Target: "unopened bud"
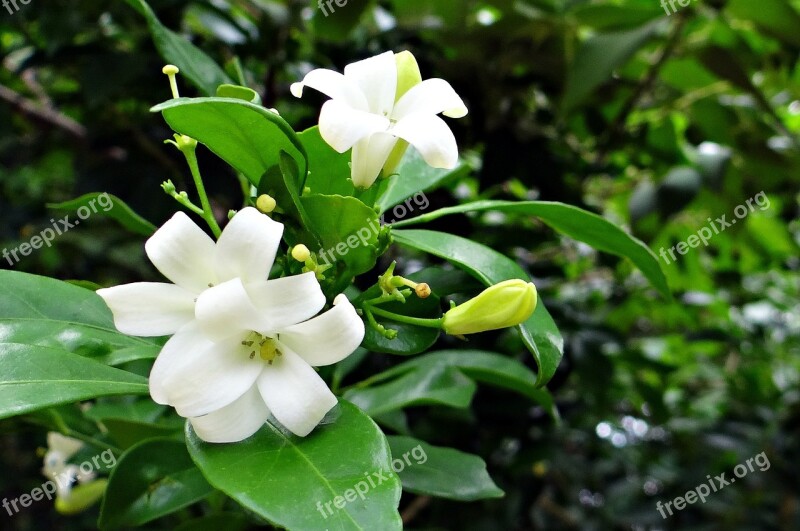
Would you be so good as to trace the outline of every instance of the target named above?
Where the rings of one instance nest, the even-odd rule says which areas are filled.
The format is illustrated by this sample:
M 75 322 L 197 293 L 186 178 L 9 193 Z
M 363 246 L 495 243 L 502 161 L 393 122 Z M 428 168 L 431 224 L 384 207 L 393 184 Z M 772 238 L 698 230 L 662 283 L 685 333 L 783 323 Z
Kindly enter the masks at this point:
M 265 194 L 260 195 L 256 201 L 256 205 L 259 211 L 266 214 L 273 212 L 275 209 L 277 204 L 275 199 L 269 195 Z
M 520 279 L 512 279 L 500 283 L 488 288 L 472 299 L 446 312 L 444 316 L 443 327 L 446 333 L 453 335 L 463 335 L 515 326 L 527 320 L 534 312 L 537 302 L 537 293 L 534 284 Z
M 424 299 L 431 295 L 431 290 L 430 286 L 426 283 L 418 283 L 414 289 L 416 294 L 419 298 Z
M 299 244 L 293 248 L 291 254 L 294 259 L 300 262 L 304 262 L 310 258 L 311 254 L 308 248 L 304 244 Z

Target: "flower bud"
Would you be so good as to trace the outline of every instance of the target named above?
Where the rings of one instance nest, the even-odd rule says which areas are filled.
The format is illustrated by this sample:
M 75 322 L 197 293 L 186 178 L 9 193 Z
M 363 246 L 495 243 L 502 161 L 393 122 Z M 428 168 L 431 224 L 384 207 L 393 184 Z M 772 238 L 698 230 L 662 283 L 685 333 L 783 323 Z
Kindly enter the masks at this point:
M 515 326 L 527 320 L 534 312 L 537 302 L 537 293 L 534 284 L 520 279 L 512 279 L 500 283 L 488 288 L 472 299 L 450 310 L 444 315 L 443 328 L 446 333 L 453 335 L 463 335 Z
M 108 482 L 106 479 L 99 479 L 84 484 L 73 487 L 70 491 L 68 496 L 64 497 L 57 497 L 55 501 L 55 507 L 58 512 L 64 515 L 73 515 L 78 514 L 88 509 L 102 498 Z
M 267 194 L 262 194 L 257 198 L 256 205 L 261 212 L 266 214 L 274 211 L 277 205 L 274 198 Z
M 299 244 L 292 249 L 291 254 L 293 258 L 299 262 L 304 262 L 310 258 L 311 254 L 308 248 L 304 244 Z

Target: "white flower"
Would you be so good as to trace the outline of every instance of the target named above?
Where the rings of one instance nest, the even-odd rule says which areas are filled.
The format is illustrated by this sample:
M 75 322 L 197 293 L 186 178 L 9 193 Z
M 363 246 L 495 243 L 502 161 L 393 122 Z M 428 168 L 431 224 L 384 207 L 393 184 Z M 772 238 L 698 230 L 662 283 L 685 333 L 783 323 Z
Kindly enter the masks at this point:
M 76 454 L 84 444 L 80 441 L 55 432 L 47 433 L 48 449 L 44 456 L 42 474 L 55 483 L 57 497 L 66 499 L 70 497 L 72 486 L 76 480 L 83 483 L 95 478 L 94 472 L 83 474 L 77 465 L 69 464 L 68 460 Z
M 98 291 L 113 310 L 118 329 L 140 335 L 157 335 L 177 331 L 160 352 L 150 374 L 150 394 L 156 402 L 173 406 L 181 416 L 189 418 L 198 436 L 209 442 L 237 442 L 257 432 L 271 413 L 285 428 L 300 436 L 307 436 L 338 400 L 312 367 L 332 364 L 344 359 L 359 346 L 364 336 L 364 324 L 345 295 L 338 295 L 331 310 L 315 317 L 327 302 L 313 272 L 267 281 L 284 227 L 250 207 L 239 212 L 229 223 L 216 244 L 185 216 L 176 215 L 146 243 L 147 253 L 156 266 L 177 285 L 141 283 Z
M 429 165 L 438 168 L 453 168 L 457 164 L 458 154 L 455 138 L 446 123 L 436 115 L 440 113 L 456 119 L 465 116 L 468 112 L 462 100 L 455 92 L 449 83 L 441 79 L 429 79 L 415 85 L 397 99 L 398 69 L 393 52 L 386 53 L 348 65 L 342 74 L 326 69 L 317 69 L 308 73 L 302 82 L 293 84 L 290 91 L 297 97 L 301 97 L 305 86 L 313 88 L 332 98 L 323 105 L 319 121 L 320 134 L 327 143 L 341 154 L 352 148 L 351 176 L 355 186 L 366 188 L 374 183 L 399 139 L 403 139 L 415 147 Z

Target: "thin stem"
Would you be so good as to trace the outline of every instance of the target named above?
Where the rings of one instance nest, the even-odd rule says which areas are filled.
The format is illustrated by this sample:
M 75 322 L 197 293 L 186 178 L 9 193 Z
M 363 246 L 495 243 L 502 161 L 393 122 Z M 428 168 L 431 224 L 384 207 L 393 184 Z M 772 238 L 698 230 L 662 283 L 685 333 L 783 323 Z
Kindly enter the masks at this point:
M 369 311 L 375 314 L 395 321 L 422 327 L 441 329 L 442 327 L 443 318 L 433 319 L 411 317 L 393 313 L 379 308 L 370 307 Z
M 195 148 L 188 148 L 181 149 L 185 157 L 190 168 L 200 199 L 203 211 L 200 215 L 205 219 L 214 234 L 216 238 L 220 238 L 221 230 L 213 215 L 209 199 L 208 199 L 200 172 L 195 150 Z

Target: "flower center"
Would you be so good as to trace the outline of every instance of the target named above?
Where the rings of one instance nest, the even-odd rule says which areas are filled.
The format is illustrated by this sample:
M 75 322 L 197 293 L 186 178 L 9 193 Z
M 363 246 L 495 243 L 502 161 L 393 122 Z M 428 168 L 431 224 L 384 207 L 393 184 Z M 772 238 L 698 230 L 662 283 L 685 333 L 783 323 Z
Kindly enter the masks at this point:
M 253 348 L 249 355 L 250 359 L 254 359 L 257 354 L 271 366 L 276 357 L 282 355 L 278 342 L 272 338 L 263 336 L 256 332 L 251 332 L 248 336 L 246 340 L 242 341 L 242 345 Z

